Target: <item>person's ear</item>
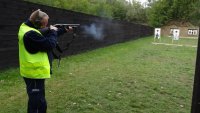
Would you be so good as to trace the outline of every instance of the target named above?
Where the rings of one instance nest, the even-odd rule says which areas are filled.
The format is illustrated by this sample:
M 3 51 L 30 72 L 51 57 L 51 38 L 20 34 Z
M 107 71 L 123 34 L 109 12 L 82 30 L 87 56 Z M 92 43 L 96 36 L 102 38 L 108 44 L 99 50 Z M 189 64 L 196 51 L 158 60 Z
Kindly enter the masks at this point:
M 36 19 L 34 25 L 35 23 L 36 27 L 40 28 L 42 25 L 42 21 L 41 23 L 42 19 L 38 18 L 40 19 Z
M 44 17 L 40 22 L 41 23 L 41 27 L 46 27 L 48 24 L 48 17 Z

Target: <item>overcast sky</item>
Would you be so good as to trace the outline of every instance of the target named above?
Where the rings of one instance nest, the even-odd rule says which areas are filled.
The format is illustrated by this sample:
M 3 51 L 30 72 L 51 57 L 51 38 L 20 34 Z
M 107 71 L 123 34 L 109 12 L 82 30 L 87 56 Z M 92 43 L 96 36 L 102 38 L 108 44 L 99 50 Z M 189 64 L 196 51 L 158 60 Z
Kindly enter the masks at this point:
M 146 2 L 148 0 L 136 0 L 142 3 Z
M 143 4 L 145 2 L 147 2 L 147 0 L 135 0 L 141 2 Z M 131 0 L 125 0 L 128 1 L 133 1 Z

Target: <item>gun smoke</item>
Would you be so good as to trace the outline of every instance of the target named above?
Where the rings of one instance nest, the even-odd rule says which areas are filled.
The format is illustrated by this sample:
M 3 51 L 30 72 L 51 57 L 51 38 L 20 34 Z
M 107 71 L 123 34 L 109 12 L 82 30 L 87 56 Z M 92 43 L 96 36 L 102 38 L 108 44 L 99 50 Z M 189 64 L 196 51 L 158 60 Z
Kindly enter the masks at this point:
M 103 31 L 103 25 L 98 25 L 97 27 L 97 25 L 93 23 L 94 24 L 92 24 L 88 26 L 83 26 L 83 29 L 85 33 L 92 37 L 96 40 L 103 40 L 104 36 Z

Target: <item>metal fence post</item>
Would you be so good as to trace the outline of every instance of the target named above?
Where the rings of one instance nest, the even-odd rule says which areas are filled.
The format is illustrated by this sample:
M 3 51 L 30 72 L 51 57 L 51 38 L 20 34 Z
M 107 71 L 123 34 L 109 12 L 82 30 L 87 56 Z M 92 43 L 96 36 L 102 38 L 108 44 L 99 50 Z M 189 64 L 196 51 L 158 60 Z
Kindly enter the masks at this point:
M 200 34 L 199 32 L 198 41 L 198 45 L 197 49 L 196 62 L 195 74 L 194 79 L 193 91 L 192 104 L 191 109 L 191 113 L 200 113 Z M 199 29 L 200 31 L 200 27 L 199 25 Z

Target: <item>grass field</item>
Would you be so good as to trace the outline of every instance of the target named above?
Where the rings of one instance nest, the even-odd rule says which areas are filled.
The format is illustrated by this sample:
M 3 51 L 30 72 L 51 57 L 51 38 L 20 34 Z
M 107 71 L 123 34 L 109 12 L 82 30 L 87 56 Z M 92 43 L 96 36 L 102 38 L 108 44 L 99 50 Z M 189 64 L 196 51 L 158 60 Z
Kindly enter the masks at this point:
M 62 59 L 60 68 L 54 67 L 54 73 L 51 79 L 46 80 L 46 96 L 48 103 L 48 113 L 189 113 L 190 111 L 192 94 L 193 80 L 195 67 L 196 53 L 196 48 L 159 45 L 152 45 L 153 37 L 148 37 L 128 42 L 119 44 L 118 44 L 77 55 L 72 56 Z M 9 69 L 9 70 L 1 72 L 0 77 L 0 113 L 25 113 L 27 105 L 27 94 L 26 96 L 24 81 L 19 75 L 18 69 Z M 196 44 L 196 41 L 192 40 L 188 40 L 188 43 Z
M 161 37 L 161 40 L 158 40 L 158 39 L 154 41 L 156 42 L 160 43 L 159 42 L 163 43 L 172 44 L 182 45 L 189 46 L 197 46 L 197 39 L 191 38 L 179 38 L 179 40 L 177 41 L 173 41 L 172 43 L 172 38 L 170 37 Z

